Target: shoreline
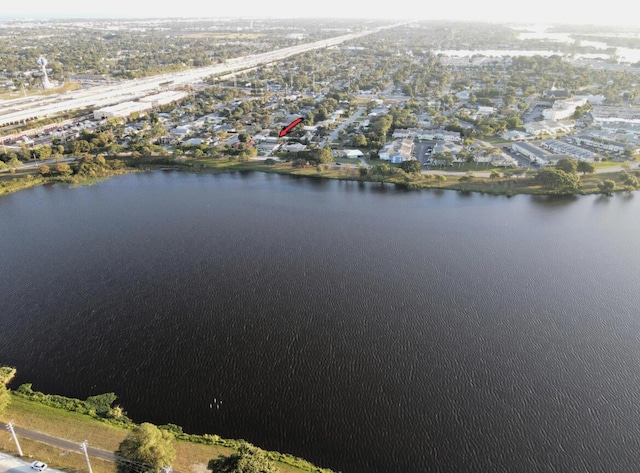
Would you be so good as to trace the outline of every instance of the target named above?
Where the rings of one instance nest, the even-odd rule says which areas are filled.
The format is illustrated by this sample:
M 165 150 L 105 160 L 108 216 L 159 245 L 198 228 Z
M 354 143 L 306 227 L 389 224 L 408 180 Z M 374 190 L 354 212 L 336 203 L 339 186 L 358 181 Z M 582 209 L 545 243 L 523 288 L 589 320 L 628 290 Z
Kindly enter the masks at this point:
M 108 414 L 97 414 L 93 405 L 88 406 L 91 397 L 87 401 L 56 395 L 51 395 L 31 390 L 31 384 L 22 386 L 11 391 L 11 401 L 4 414 L 0 418 L 3 422 L 14 421 L 16 426 L 35 432 L 39 432 L 63 440 L 80 442 L 81 438 L 87 439 L 92 446 L 102 450 L 114 451 L 130 430 L 139 423 L 128 418 L 118 405 L 110 409 Z M 214 434 L 189 434 L 184 432 L 180 426 L 170 423 L 158 427 L 173 434 L 179 455 L 174 463 L 180 473 L 188 473 L 196 470 L 207 471 L 202 469 L 210 459 L 236 452 L 244 440 L 226 439 Z M 279 473 L 301 473 L 305 472 L 326 473 L 335 473 L 330 469 L 319 467 L 300 457 L 275 451 L 264 451 L 277 466 Z M 46 462 L 53 466 L 52 462 L 69 471 L 75 471 L 76 464 L 66 464 L 63 458 L 69 453 L 78 453 L 63 449 L 63 453 L 59 453 L 60 447 L 32 439 L 25 435 L 20 441 L 26 440 L 33 453 L 51 455 Z M 0 451 L 11 454 L 16 453 L 15 446 L 0 445 Z M 115 417 L 110 413 L 118 408 L 123 414 L 119 417 Z M 96 396 L 101 397 L 116 399 L 115 395 L 109 393 Z M 98 473 L 108 473 L 103 464 L 103 468 L 98 468 Z M 65 431 L 65 437 L 60 437 L 60 431 Z M 99 460 L 107 464 L 106 460 Z
M 107 171 L 101 175 L 89 176 L 72 175 L 68 176 L 42 176 L 36 172 L 23 172 L 8 179 L 0 180 L 0 197 L 40 185 L 62 184 L 74 187 L 89 186 L 115 176 L 138 172 L 159 170 L 215 174 L 238 172 L 260 172 L 323 179 L 390 184 L 408 190 L 432 189 L 437 190 L 452 190 L 465 193 L 476 193 L 511 197 L 519 194 L 546 196 L 571 195 L 607 195 L 638 190 L 620 186 L 607 193 L 602 192 L 597 186 L 598 182 L 608 179 L 615 181 L 617 185 L 623 183 L 619 178 L 620 171 L 602 172 L 586 175 L 579 175 L 582 185 L 580 189 L 568 191 L 545 188 L 535 183 L 531 177 L 508 177 L 490 178 L 467 173 L 444 172 L 436 170 L 432 173 L 408 174 L 404 172 L 385 176 L 376 174 L 364 176 L 360 175 L 360 168 L 347 164 L 338 165 L 332 164 L 294 168 L 291 163 L 265 164 L 263 160 L 241 161 L 231 161 L 220 159 L 192 159 L 182 162 L 169 162 L 170 158 L 158 157 L 128 159 L 124 168 Z M 634 170 L 637 175 L 640 171 Z

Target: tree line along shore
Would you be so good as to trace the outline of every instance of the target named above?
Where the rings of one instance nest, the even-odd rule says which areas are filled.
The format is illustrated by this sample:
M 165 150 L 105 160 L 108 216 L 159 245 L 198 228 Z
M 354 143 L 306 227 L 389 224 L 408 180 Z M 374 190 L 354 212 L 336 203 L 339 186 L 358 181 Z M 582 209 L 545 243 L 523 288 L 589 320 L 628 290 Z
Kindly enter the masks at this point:
M 213 173 L 247 171 L 256 171 L 330 179 L 393 184 L 407 189 L 443 189 L 511 196 L 518 194 L 554 195 L 573 194 L 598 194 L 611 195 L 615 192 L 630 192 L 640 189 L 640 170 L 632 169 L 630 165 L 622 166 L 622 170 L 595 174 L 595 165 L 570 159 L 563 159 L 554 166 L 535 171 L 522 169 L 502 170 L 493 169 L 485 171 L 480 168 L 461 172 L 423 172 L 418 161 L 407 161 L 397 166 L 376 160 L 368 160 L 369 165 L 365 166 L 355 159 L 345 159 L 335 163 L 323 148 L 299 153 L 291 153 L 277 159 L 269 158 L 261 160 L 240 159 L 234 155 L 226 156 L 176 159 L 172 157 L 93 156 L 86 154 L 73 163 L 61 162 L 0 174 L 0 195 L 6 194 L 45 184 L 90 185 L 113 176 L 132 172 L 165 169 Z

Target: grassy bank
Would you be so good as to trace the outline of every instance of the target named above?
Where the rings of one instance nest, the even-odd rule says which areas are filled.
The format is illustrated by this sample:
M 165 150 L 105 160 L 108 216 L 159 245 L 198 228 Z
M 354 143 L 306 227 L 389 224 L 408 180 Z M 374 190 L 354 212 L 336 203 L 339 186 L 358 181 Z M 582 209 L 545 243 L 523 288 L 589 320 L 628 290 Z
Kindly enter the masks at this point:
M 171 169 L 202 173 L 219 173 L 252 171 L 303 176 L 313 178 L 385 183 L 397 185 L 410 189 L 442 189 L 510 196 L 520 194 L 554 195 L 559 192 L 544 187 L 536 183 L 532 177 L 510 177 L 490 178 L 473 176 L 473 171 L 488 171 L 480 168 L 475 163 L 459 169 L 460 175 L 448 175 L 441 181 L 432 174 L 408 174 L 396 171 L 396 167 L 386 175 L 370 174 L 361 177 L 359 166 L 354 163 L 344 163 L 339 166 L 331 164 L 319 166 L 293 167 L 292 163 L 280 162 L 270 165 L 258 160 L 248 161 L 209 158 L 193 159 L 186 159 L 176 162 L 166 157 L 130 158 L 125 161 L 128 166 L 117 169 L 104 169 L 96 175 L 77 174 L 65 176 L 41 176 L 36 169 L 19 171 L 14 175 L 0 175 L 0 196 L 9 193 L 48 183 L 61 183 L 76 186 L 91 185 L 113 176 L 136 171 Z M 609 173 L 603 173 L 580 176 L 580 187 L 574 194 L 588 194 L 601 193 L 598 183 L 609 178 L 617 183 L 615 192 L 625 191 L 624 184 L 618 171 Z
M 114 452 L 134 424 L 113 425 L 106 419 L 97 419 L 95 415 L 85 414 L 51 406 L 44 403 L 51 402 L 48 395 L 34 394 L 43 398 L 42 402 L 13 391 L 11 403 L 3 416 L 2 421 L 13 420 L 16 426 L 40 432 L 79 443 L 86 439 L 91 446 Z M 172 426 L 176 433 L 176 446 L 177 456 L 173 466 L 175 470 L 181 473 L 205 473 L 208 461 L 221 455 L 228 455 L 237 449 L 240 441 L 224 439 L 216 435 L 194 435 L 183 433 L 179 427 Z M 86 470 L 83 457 L 79 468 L 77 454 L 36 442 L 20 439 L 25 455 L 47 462 L 53 467 L 73 472 Z M 283 473 L 292 473 L 315 472 L 330 473 L 330 470 L 320 469 L 305 460 L 289 455 L 276 452 L 269 452 L 269 456 L 275 461 L 279 471 Z M 8 441 L 0 441 L 0 451 L 16 454 L 15 445 Z M 101 469 L 95 468 L 96 473 L 113 473 L 114 465 L 107 462 L 99 462 L 104 464 Z M 82 408 L 82 401 L 52 396 L 57 399 L 78 405 Z

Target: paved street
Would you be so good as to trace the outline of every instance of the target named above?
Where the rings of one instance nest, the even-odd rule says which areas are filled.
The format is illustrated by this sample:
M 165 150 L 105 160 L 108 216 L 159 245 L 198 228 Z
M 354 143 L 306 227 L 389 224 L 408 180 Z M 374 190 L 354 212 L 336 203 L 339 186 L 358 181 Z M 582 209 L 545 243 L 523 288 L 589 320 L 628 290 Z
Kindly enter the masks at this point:
M 26 438 L 67 450 L 75 452 L 81 452 L 80 443 L 85 439 L 80 439 L 77 441 L 72 441 L 58 438 L 42 433 L 15 426 L 14 428 L 19 441 L 22 438 Z M 89 446 L 88 450 L 89 456 L 112 462 L 114 462 L 115 458 L 113 452 L 99 449 Z M 0 423 L 0 429 L 6 430 L 6 424 Z M 29 468 L 30 473 L 35 473 L 30 468 Z M 46 470 L 50 472 L 55 470 Z M 0 473 L 2 473 L 1 468 Z
M 44 165 L 51 165 L 51 164 L 71 162 L 77 160 L 77 157 L 66 157 L 68 158 L 57 159 L 53 159 L 42 161 L 37 161 L 28 162 L 14 169 L 18 170 L 26 169 L 30 168 L 37 167 Z M 5 172 L 9 172 L 10 168 L 0 169 L 0 173 Z
M 365 109 L 366 108 L 360 107 L 348 118 L 334 130 L 330 134 L 326 143 L 330 143 L 336 141 L 338 137 L 340 131 L 348 126 L 356 120 L 361 116 Z
M 30 465 L 31 463 L 16 457 L 2 453 L 0 453 L 0 473 L 37 473 L 36 470 L 32 469 Z M 48 468 L 46 471 L 48 473 L 64 473 L 57 470 Z

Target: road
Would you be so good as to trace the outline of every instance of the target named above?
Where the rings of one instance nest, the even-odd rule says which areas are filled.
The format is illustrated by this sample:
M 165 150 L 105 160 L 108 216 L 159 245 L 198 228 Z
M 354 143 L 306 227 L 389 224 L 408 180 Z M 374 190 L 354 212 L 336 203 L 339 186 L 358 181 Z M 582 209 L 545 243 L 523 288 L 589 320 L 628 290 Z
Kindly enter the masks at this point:
M 14 457 L 8 454 L 0 453 L 0 473 L 36 473 L 36 470 L 31 469 L 30 463 L 17 457 Z M 58 470 L 48 468 L 46 471 L 48 473 L 65 473 Z
M 65 450 L 82 453 L 80 446 L 81 441 L 76 442 L 54 437 L 50 435 L 14 426 L 14 428 L 19 441 L 21 437 L 26 438 L 50 445 Z M 113 452 L 108 451 L 89 446 L 88 449 L 89 456 L 111 462 L 115 462 L 115 458 Z M 6 430 L 6 424 L 0 422 L 0 429 Z M 31 473 L 35 473 L 30 468 Z M 54 471 L 56 470 L 46 470 L 48 471 Z
M 19 170 L 37 167 L 44 165 L 49 165 L 53 164 L 71 162 L 76 161 L 79 157 L 66 157 L 68 158 L 57 159 L 53 159 L 42 161 L 35 160 L 35 161 L 28 162 L 14 169 Z M 10 168 L 0 169 L 0 173 L 9 172 Z
M 339 132 L 351 124 L 361 116 L 365 110 L 365 107 L 360 107 L 348 118 L 342 123 L 334 130 L 330 134 L 327 140 L 325 140 L 325 145 L 337 140 Z

